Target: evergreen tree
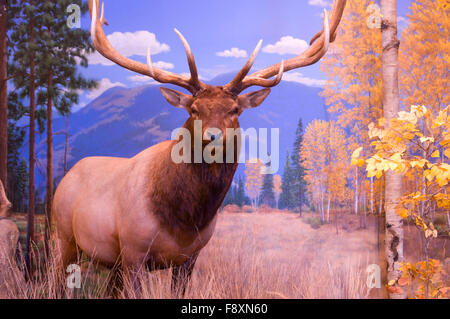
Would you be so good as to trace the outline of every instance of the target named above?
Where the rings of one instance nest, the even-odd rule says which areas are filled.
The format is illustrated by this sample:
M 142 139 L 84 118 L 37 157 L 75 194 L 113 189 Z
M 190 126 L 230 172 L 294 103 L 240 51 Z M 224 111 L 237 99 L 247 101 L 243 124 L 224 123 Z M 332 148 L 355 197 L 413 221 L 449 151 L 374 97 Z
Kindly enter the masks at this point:
M 293 175 L 290 158 L 288 150 L 287 152 L 286 159 L 284 167 L 284 171 L 282 179 L 282 191 L 280 195 L 279 204 L 279 209 L 294 209 L 295 205 L 293 193 Z
M 48 241 L 50 237 L 50 227 L 53 192 L 53 134 L 52 125 L 54 108 L 63 116 L 67 115 L 70 111 L 71 106 L 78 103 L 78 91 L 82 89 L 91 89 L 97 84 L 93 81 L 86 79 L 77 72 L 77 61 L 80 61 L 81 66 L 87 67 L 87 60 L 86 55 L 94 51 L 89 38 L 89 31 L 78 28 L 69 28 L 67 24 L 67 15 L 66 10 L 69 5 L 77 2 L 72 0 L 61 0 L 55 1 L 42 1 L 40 8 L 42 12 L 42 31 L 40 36 L 42 41 L 42 55 L 38 56 L 39 83 L 41 88 L 37 94 L 37 104 L 46 108 L 47 128 L 47 181 L 45 207 L 46 214 L 44 244 L 48 252 Z M 88 13 L 89 8 L 86 2 L 77 1 L 82 14 Z
M 222 204 L 222 207 L 233 204 L 235 200 L 235 188 L 234 184 L 233 186 L 234 182 L 230 187 L 226 195 Z
M 274 189 L 273 174 L 265 174 L 264 176 L 262 189 L 261 192 L 261 203 L 271 207 L 275 207 L 276 202 L 275 199 Z
M 9 128 L 8 123 L 8 87 L 7 89 L 8 80 L 12 79 L 14 76 L 8 62 L 13 51 L 13 46 L 8 35 L 9 34 L 16 31 L 18 27 L 16 19 L 19 9 L 19 5 L 18 0 L 0 0 L 0 179 L 3 183 L 3 184 L 8 194 L 8 189 L 7 185 L 9 180 L 7 177 L 8 167 L 8 132 Z
M 292 186 L 294 207 L 298 207 L 300 217 L 302 214 L 302 204 L 304 203 L 306 198 L 305 193 L 306 187 L 305 174 L 305 170 L 303 160 L 300 155 L 301 150 L 303 146 L 303 133 L 304 135 L 302 119 L 300 117 L 298 124 L 296 132 L 296 137 L 293 148 L 293 152 L 291 156 L 292 168 L 292 176 L 293 182 Z
M 22 212 L 26 210 L 27 197 L 28 175 L 28 171 L 27 162 L 23 157 L 19 164 L 16 168 L 14 172 L 15 180 L 14 189 L 15 187 L 14 196 L 15 202 L 13 202 L 13 207 L 17 212 Z
M 236 188 L 235 200 L 235 204 L 239 206 L 240 207 L 244 206 L 246 202 L 246 197 L 245 193 L 244 184 L 241 176 L 239 176 L 237 190 Z
M 92 88 L 96 83 L 85 79 L 77 72 L 77 65 L 87 66 L 87 54 L 94 52 L 89 40 L 89 31 L 80 29 L 69 29 L 67 22 L 68 15 L 65 10 L 72 3 L 79 5 L 82 14 L 88 11 L 87 3 L 82 4 L 80 0 L 74 1 L 70 0 L 44 1 L 29 0 L 20 3 L 18 18 L 20 25 L 15 31 L 11 33 L 11 38 L 15 48 L 13 56 L 12 72 L 16 74 L 14 78 L 14 83 L 19 99 L 25 99 L 29 101 L 29 107 L 25 110 L 29 118 L 29 193 L 27 243 L 27 254 L 34 236 L 35 188 L 34 176 L 35 168 L 35 125 L 38 124 L 39 132 L 43 133 L 47 124 L 47 210 L 45 242 L 48 241 L 50 229 L 49 225 L 53 190 L 52 116 L 53 107 L 62 115 L 70 113 L 70 107 L 78 102 L 78 93 L 80 89 Z M 30 260 L 26 254 L 27 266 L 31 268 Z
M 28 275 L 32 273 L 32 262 L 30 256 L 31 244 L 34 239 L 35 190 L 35 145 L 36 119 L 38 124 L 42 123 L 39 117 L 43 112 L 36 112 L 36 88 L 39 84 L 36 69 L 37 59 L 41 52 L 39 47 L 42 21 L 42 14 L 38 9 L 40 2 L 35 0 L 21 1 L 19 7 L 19 12 L 17 18 L 20 23 L 19 27 L 11 33 L 11 38 L 14 46 L 13 63 L 13 71 L 16 75 L 14 78 L 14 84 L 20 100 L 26 99 L 30 102 L 27 111 L 29 118 L 29 142 L 28 140 L 29 150 L 28 206 L 27 219 L 27 229 L 25 259 Z M 38 115 L 38 121 L 35 116 Z M 38 128 L 42 128 L 41 124 Z

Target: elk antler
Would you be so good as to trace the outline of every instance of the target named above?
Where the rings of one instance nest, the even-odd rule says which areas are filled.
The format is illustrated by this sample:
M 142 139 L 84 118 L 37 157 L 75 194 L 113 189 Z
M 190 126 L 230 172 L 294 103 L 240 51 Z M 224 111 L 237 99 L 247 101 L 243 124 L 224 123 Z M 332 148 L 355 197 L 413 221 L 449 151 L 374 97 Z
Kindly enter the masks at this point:
M 156 81 L 162 83 L 170 83 L 185 88 L 194 95 L 206 86 L 199 79 L 194 57 L 188 43 L 181 33 L 175 29 L 175 31 L 180 38 L 185 48 L 191 74 L 190 78 L 154 67 L 151 62 L 150 49 L 148 49 L 147 56 L 147 65 L 130 59 L 121 54 L 114 49 L 105 35 L 103 29 L 103 25 L 108 24 L 104 16 L 104 3 L 102 3 L 101 14 L 98 18 L 99 4 L 96 0 L 89 0 L 89 8 L 91 16 L 91 38 L 94 46 L 97 51 L 106 58 L 119 65 L 129 70 L 151 77 Z
M 311 41 L 311 46 L 299 55 L 293 58 L 271 66 L 247 76 L 256 58 L 261 46 L 261 40 L 242 70 L 238 74 L 230 83 L 225 86 L 225 89 L 235 94 L 238 94 L 249 87 L 254 85 L 266 87 L 271 87 L 276 85 L 281 81 L 282 73 L 295 69 L 311 65 L 317 62 L 326 54 L 330 42 L 333 42 L 336 36 L 336 31 L 342 17 L 344 9 L 346 4 L 346 0 L 337 0 L 334 6 L 331 22 L 331 25 L 328 20 L 328 15 L 325 9 L 324 14 L 323 30 L 316 34 Z M 278 76 L 272 80 L 269 79 L 276 75 Z

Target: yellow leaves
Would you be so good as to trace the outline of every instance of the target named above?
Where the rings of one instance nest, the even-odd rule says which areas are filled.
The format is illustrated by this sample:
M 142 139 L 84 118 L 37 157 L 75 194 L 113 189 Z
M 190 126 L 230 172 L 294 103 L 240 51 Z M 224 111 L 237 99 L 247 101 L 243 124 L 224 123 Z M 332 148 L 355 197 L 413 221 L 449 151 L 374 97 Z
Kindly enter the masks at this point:
M 439 150 L 434 151 L 431 155 L 431 157 L 435 158 L 439 158 L 440 157 L 440 153 Z
M 396 211 L 397 214 L 404 219 L 406 219 L 409 215 L 408 210 L 406 208 L 402 207 L 400 209 L 399 207 Z
M 448 125 L 449 120 L 450 120 L 448 115 L 449 107 L 447 106 L 448 107 L 440 111 L 438 115 L 433 122 L 432 128 Z
M 432 170 L 425 170 L 423 173 L 424 176 L 430 183 L 433 179 L 433 175 L 431 171 Z
M 427 112 L 428 111 L 426 107 L 424 106 L 416 105 L 412 105 L 411 108 L 411 112 L 413 112 L 416 116 L 420 118 L 420 117 L 424 116 Z
M 416 114 L 414 113 L 416 112 L 410 112 L 402 111 L 398 113 L 398 120 L 408 122 L 414 125 L 417 123 L 418 119 Z
M 313 202 L 317 202 L 324 189 L 332 194 L 333 198 L 340 200 L 348 196 L 347 187 L 347 178 L 350 167 L 348 160 L 350 153 L 352 149 L 347 145 L 348 141 L 346 138 L 345 133 L 335 121 L 329 121 L 315 120 L 307 126 L 305 131 L 302 150 L 300 155 L 304 162 L 304 166 L 306 169 L 306 179 L 308 183 L 307 187 L 311 194 Z M 363 165 L 365 160 L 360 157 L 364 148 L 360 147 L 352 152 L 352 165 Z
M 368 127 L 369 129 L 368 135 L 370 139 L 378 138 L 381 139 L 385 136 L 385 132 L 384 130 L 377 127 L 376 127 L 374 123 L 370 123 Z M 384 121 L 383 122 L 384 124 Z
M 416 263 L 400 263 L 400 270 L 402 274 L 401 278 L 397 281 L 398 285 L 404 287 L 408 286 L 412 288 L 416 289 L 413 297 L 421 299 L 432 297 L 433 298 L 446 298 L 449 290 L 445 283 L 443 275 L 445 271 L 439 260 L 430 258 L 428 261 L 419 261 Z M 428 291 L 428 297 L 426 294 Z
M 446 209 L 446 210 L 450 209 L 450 195 L 441 193 L 439 193 L 435 195 L 434 194 L 433 198 L 437 204 L 438 207 L 442 209 Z
M 354 166 L 358 165 L 357 166 L 361 167 L 365 164 L 365 160 L 361 158 L 359 158 L 360 156 L 360 154 L 363 149 L 363 147 L 359 147 L 359 148 L 355 150 L 352 154 L 351 161 L 351 165 Z
M 432 230 L 431 229 L 427 229 L 426 231 L 425 229 L 425 237 L 428 238 L 430 237 L 437 238 L 438 233 L 436 229 Z
M 445 150 L 444 149 L 444 154 L 449 160 L 450 158 L 450 148 Z
M 420 137 L 420 141 L 421 143 L 430 142 L 434 142 L 434 138 L 430 137 Z
M 409 162 L 412 168 L 415 168 L 416 166 L 422 168 L 428 163 L 428 161 L 424 159 L 419 159 L 421 160 L 413 160 Z
M 426 179 L 430 182 L 432 182 L 435 178 L 437 183 L 440 187 L 442 187 L 447 185 L 449 180 L 450 180 L 450 165 L 446 163 L 443 163 L 439 164 L 428 164 L 429 169 L 425 170 L 423 174 Z

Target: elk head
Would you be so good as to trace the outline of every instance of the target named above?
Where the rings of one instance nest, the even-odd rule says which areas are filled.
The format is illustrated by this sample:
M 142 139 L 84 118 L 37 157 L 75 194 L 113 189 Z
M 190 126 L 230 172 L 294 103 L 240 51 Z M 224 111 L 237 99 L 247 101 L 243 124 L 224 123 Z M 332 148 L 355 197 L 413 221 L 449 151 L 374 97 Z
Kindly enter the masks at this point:
M 201 120 L 203 133 L 210 128 L 216 128 L 225 134 L 226 128 L 239 128 L 238 118 L 245 109 L 258 107 L 270 93 L 270 88 L 280 83 L 284 72 L 314 64 L 324 56 L 328 49 L 329 43 L 334 41 L 337 28 L 345 8 L 346 0 L 337 0 L 334 7 L 331 23 L 329 23 L 327 11 L 324 12 L 323 30 L 316 34 L 311 41 L 311 46 L 298 56 L 271 66 L 252 74 L 248 75 L 253 65 L 262 44 L 261 40 L 247 62 L 232 81 L 226 85 L 214 87 L 201 82 L 199 78 L 194 56 L 186 39 L 176 28 L 175 31 L 182 42 L 186 52 L 190 73 L 190 77 L 177 74 L 152 66 L 150 48 L 147 53 L 147 65 L 127 58 L 122 55 L 113 48 L 105 35 L 102 26 L 107 23 L 104 17 L 104 4 L 102 4 L 100 17 L 98 16 L 99 6 L 96 0 L 89 0 L 89 6 L 92 20 L 91 29 L 91 37 L 94 46 L 100 54 L 119 65 L 132 71 L 151 77 L 157 82 L 174 84 L 187 90 L 192 94 L 188 95 L 168 88 L 160 88 L 161 92 L 167 101 L 173 106 L 186 109 L 190 116 L 185 125 L 191 131 L 194 120 Z M 240 93 L 251 86 L 265 87 L 261 90 L 241 95 Z

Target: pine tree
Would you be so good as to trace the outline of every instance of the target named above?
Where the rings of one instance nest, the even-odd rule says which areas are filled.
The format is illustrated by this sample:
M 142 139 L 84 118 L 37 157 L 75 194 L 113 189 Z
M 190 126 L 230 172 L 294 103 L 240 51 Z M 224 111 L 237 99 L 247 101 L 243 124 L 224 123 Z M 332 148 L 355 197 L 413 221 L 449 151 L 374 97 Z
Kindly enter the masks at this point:
M 18 94 L 19 99 L 27 99 L 29 102 L 29 107 L 27 111 L 29 118 L 29 156 L 28 201 L 27 224 L 27 230 L 25 258 L 27 269 L 27 275 L 31 274 L 33 268 L 30 253 L 34 236 L 35 193 L 35 145 L 36 119 L 38 124 L 42 123 L 41 118 L 42 112 L 36 112 L 36 88 L 39 84 L 36 69 L 37 58 L 41 53 L 39 49 L 42 20 L 42 15 L 38 9 L 40 2 L 33 0 L 20 2 L 19 8 L 18 19 L 21 25 L 11 33 L 11 38 L 14 44 L 15 50 L 12 58 L 14 63 L 13 67 L 16 74 L 14 78 L 14 85 Z M 39 128 L 43 128 L 40 124 Z
M 282 191 L 280 195 L 279 204 L 279 209 L 294 209 L 295 205 L 293 193 L 293 183 L 291 162 L 290 160 L 289 151 L 287 151 L 286 159 L 284 167 L 284 171 L 282 179 Z
M 7 52 L 7 0 L 0 0 L 0 178 L 5 188 L 5 193 L 7 190 L 7 161 L 8 151 L 7 112 L 7 59 L 8 61 Z
M 8 194 L 8 186 L 9 178 L 7 177 L 9 169 L 8 158 L 8 146 L 9 142 L 8 137 L 9 126 L 8 119 L 8 91 L 7 87 L 8 81 L 14 77 L 8 63 L 9 59 L 11 55 L 13 46 L 8 36 L 8 33 L 14 32 L 18 26 L 15 19 L 18 12 L 18 5 L 17 0 L 0 0 L 0 179 L 3 183 L 3 184 Z
M 296 138 L 294 143 L 293 152 L 291 156 L 292 165 L 293 187 L 293 198 L 296 208 L 297 206 L 299 211 L 300 217 L 302 214 L 302 204 L 304 203 L 306 198 L 305 193 L 306 187 L 304 161 L 300 155 L 303 145 L 303 133 L 304 135 L 302 119 L 300 117 L 298 124 L 296 132 Z
M 232 205 L 234 203 L 235 199 L 235 187 L 233 182 L 229 189 L 226 195 L 222 204 L 222 207 L 224 207 L 228 205 Z
M 28 169 L 26 160 L 23 157 L 19 164 L 15 170 L 15 190 L 14 195 L 15 201 L 13 204 L 17 211 L 21 212 L 25 211 L 26 207 L 27 197 L 28 173 Z
M 78 89 L 89 89 L 97 85 L 94 81 L 86 79 L 77 72 L 77 61 L 81 61 L 81 66 L 87 67 L 86 55 L 94 51 L 89 38 L 89 30 L 77 29 L 69 29 L 67 24 L 66 9 L 74 0 L 61 0 L 57 2 L 44 0 L 39 8 L 43 14 L 42 19 L 43 23 L 41 35 L 42 53 L 39 57 L 38 61 L 40 78 L 39 78 L 41 89 L 38 94 L 37 104 L 46 107 L 47 129 L 47 167 L 46 210 L 44 245 L 48 253 L 48 241 L 50 237 L 50 227 L 53 192 L 53 134 L 52 125 L 54 108 L 63 116 L 67 115 L 70 111 L 71 106 L 78 103 Z M 87 13 L 89 9 L 87 3 L 82 4 L 78 1 L 82 14 Z
M 261 192 L 261 203 L 271 207 L 275 207 L 275 202 L 276 204 L 274 190 L 273 174 L 265 174 L 263 178 L 263 184 Z
M 241 176 L 239 176 L 237 189 L 236 190 L 235 200 L 235 204 L 239 206 L 240 207 L 244 206 L 246 201 L 246 197 L 245 193 L 244 184 Z

